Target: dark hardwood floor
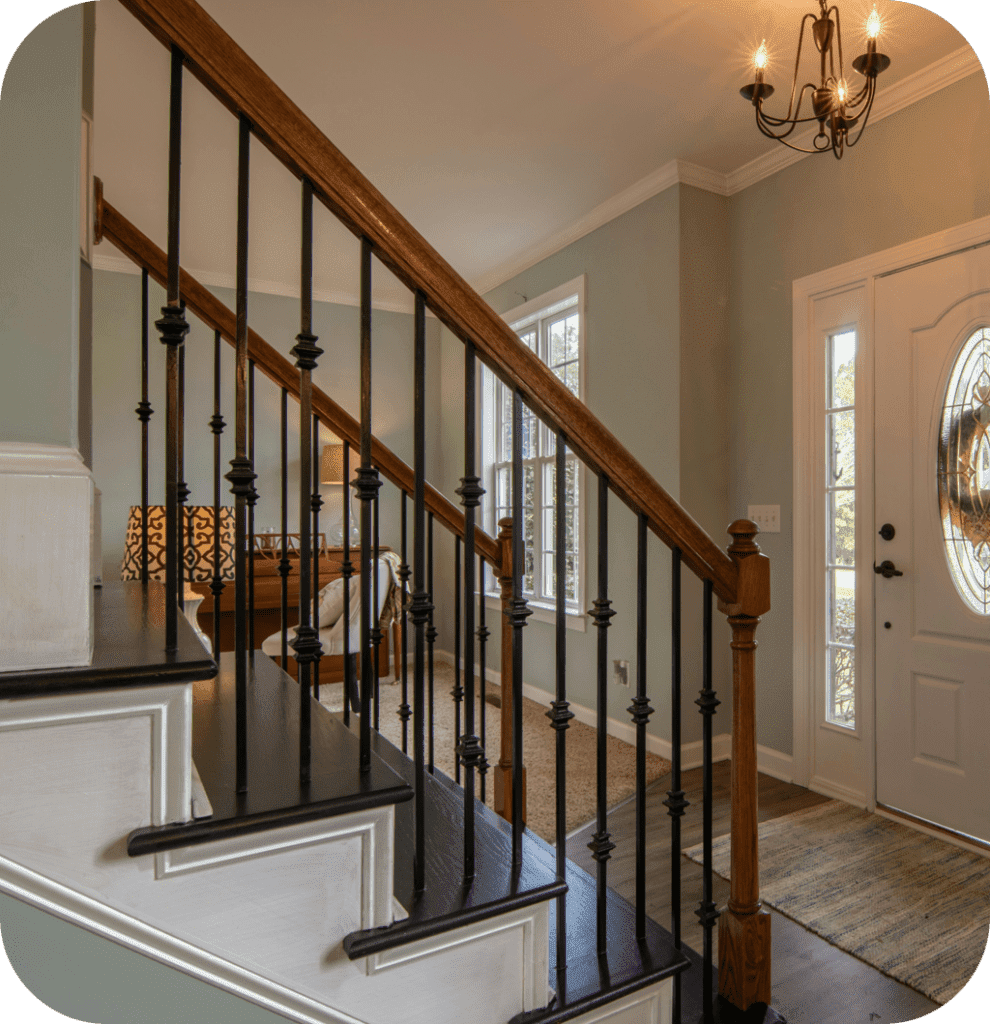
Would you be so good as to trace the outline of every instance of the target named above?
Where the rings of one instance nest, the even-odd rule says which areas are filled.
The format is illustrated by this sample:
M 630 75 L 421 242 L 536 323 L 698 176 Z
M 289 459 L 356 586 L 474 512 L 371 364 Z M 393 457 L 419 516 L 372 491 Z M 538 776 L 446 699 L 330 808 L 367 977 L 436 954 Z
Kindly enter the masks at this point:
M 830 944 L 789 919 L 771 910 L 773 945 L 773 1006 L 792 1024 L 885 1024 L 914 1020 L 936 1009 L 937 1004 Z M 668 928 L 671 918 L 669 817 L 661 802 L 669 786 L 669 776 L 650 785 L 647 815 L 647 859 L 656 868 L 647 875 L 647 914 Z M 631 902 L 635 899 L 634 799 L 610 811 L 608 825 L 616 846 L 609 864 L 609 885 Z M 759 778 L 759 817 L 762 822 L 826 801 L 825 797 L 761 774 Z M 702 868 L 682 857 L 682 933 L 685 944 L 700 952 L 703 934 L 694 913 L 702 896 Z M 683 848 L 701 842 L 701 769 L 682 774 L 682 785 L 692 805 L 682 821 Z M 729 762 L 725 761 L 714 766 L 713 834 L 717 837 L 730 831 Z M 567 856 L 593 874 L 594 863 L 587 845 L 595 826 L 591 824 L 568 838 Z M 714 899 L 722 906 L 728 899 L 728 883 L 715 875 Z

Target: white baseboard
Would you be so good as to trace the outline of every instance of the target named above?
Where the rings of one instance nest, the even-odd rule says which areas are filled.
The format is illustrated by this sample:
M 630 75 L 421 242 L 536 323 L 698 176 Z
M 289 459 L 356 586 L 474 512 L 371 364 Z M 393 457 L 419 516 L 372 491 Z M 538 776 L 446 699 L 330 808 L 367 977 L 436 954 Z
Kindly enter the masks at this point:
M 93 477 L 76 450 L 59 446 L 0 441 L 0 523 L 4 524 L 0 544 L 0 578 L 5 582 L 0 591 L 0 672 L 87 665 L 91 662 L 93 645 L 93 591 L 91 567 L 93 500 Z
M 845 802 L 853 806 L 863 809 L 867 809 L 868 801 L 865 794 L 833 782 L 815 774 L 810 780 L 808 788 L 814 792 Z
M 607 733 L 631 745 L 636 745 L 636 729 L 633 724 L 609 717 L 607 721 Z M 699 740 L 681 744 L 682 769 L 686 770 L 702 766 L 702 742 Z M 646 739 L 647 752 L 672 760 L 672 745 L 670 741 L 647 732 Z M 729 759 L 731 751 L 731 733 L 721 733 L 713 736 L 713 761 Z M 569 708 L 576 720 L 593 728 L 597 727 L 597 711 L 571 701 Z M 547 707 L 555 699 L 553 694 L 524 681 L 523 696 Z M 454 664 L 453 653 L 436 648 L 433 657 L 450 665 Z M 486 681 L 500 685 L 500 674 L 498 670 L 486 667 Z
M 784 754 L 774 749 L 759 745 L 757 745 L 757 762 L 758 770 L 764 774 L 788 783 L 793 783 L 794 779 L 793 772 L 793 760 L 792 755 Z

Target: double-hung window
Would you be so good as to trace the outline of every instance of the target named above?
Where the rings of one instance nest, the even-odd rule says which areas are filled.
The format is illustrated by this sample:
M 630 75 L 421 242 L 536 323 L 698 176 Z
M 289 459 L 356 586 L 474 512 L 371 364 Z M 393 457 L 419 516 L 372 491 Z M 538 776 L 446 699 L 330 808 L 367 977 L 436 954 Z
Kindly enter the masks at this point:
M 539 614 L 540 607 L 554 607 L 556 600 L 556 436 L 524 403 L 522 429 L 524 558 L 523 594 Z M 583 276 L 504 315 L 522 343 L 531 349 L 576 397 L 583 399 L 584 280 Z M 484 367 L 482 371 L 482 435 L 484 439 L 485 526 L 494 537 L 498 531 L 498 520 L 512 515 L 512 391 Z M 565 459 L 565 524 L 564 582 L 567 613 L 583 615 L 582 556 L 581 473 L 579 459 L 568 450 Z M 499 590 L 490 572 L 486 576 L 486 591 L 494 596 Z

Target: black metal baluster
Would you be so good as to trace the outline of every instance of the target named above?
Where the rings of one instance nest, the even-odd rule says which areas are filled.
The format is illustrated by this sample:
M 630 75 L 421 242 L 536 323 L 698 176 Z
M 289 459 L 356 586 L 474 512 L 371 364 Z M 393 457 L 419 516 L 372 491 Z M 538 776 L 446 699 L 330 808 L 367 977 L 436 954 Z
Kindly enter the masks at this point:
M 703 1024 L 714 1024 L 713 990 L 713 930 L 720 915 L 713 899 L 712 854 L 713 829 L 712 812 L 713 790 L 712 751 L 713 717 L 720 703 L 712 687 L 712 581 L 708 578 L 704 582 L 703 605 L 703 685 L 696 703 L 702 716 L 703 744 L 703 887 L 702 900 L 696 913 L 703 928 Z
M 313 571 L 313 625 L 317 632 L 317 642 L 312 671 L 312 679 L 315 700 L 320 701 L 320 665 L 323 652 L 322 644 L 319 640 L 319 611 L 320 575 L 319 570 L 321 549 L 319 516 L 323 501 L 320 491 L 321 462 L 320 425 L 319 419 L 315 414 L 312 419 L 313 434 L 312 447 L 312 501 Z
M 251 489 L 247 497 L 248 533 L 248 650 L 252 659 L 255 649 L 255 508 L 259 495 L 253 480 Z M 255 461 L 255 365 L 253 360 L 249 360 L 248 367 L 248 457 L 253 468 Z
M 464 768 L 464 871 L 465 879 L 473 878 L 475 870 L 475 802 L 476 772 L 484 760 L 484 751 L 475 732 L 474 613 L 476 511 L 485 492 L 476 473 L 476 358 L 474 345 L 470 341 L 465 344 L 465 472 L 457 493 L 461 496 L 465 519 L 464 546 L 464 692 L 464 733 L 459 744 L 459 756 Z
M 430 602 L 429 622 L 426 633 L 428 648 L 428 771 L 434 773 L 434 648 L 438 632 L 434 624 L 433 532 L 434 520 L 433 512 L 428 514 L 427 549 L 427 585 Z
M 425 458 L 425 301 L 422 292 L 417 292 L 415 300 L 414 395 L 414 554 L 413 595 L 411 613 L 415 636 L 414 661 L 414 717 L 415 817 L 414 891 L 422 892 L 425 887 L 425 663 L 426 631 L 432 611 L 431 598 L 426 589 Z
M 345 481 L 343 507 L 343 560 L 341 564 L 341 576 L 343 580 L 343 604 L 344 626 L 343 649 L 344 653 L 343 668 L 343 720 L 345 725 L 349 725 L 352 700 L 356 683 L 350 645 L 351 596 L 350 589 L 350 581 L 353 574 L 353 565 L 350 560 L 350 496 L 347 490 L 350 486 L 350 446 L 345 442 L 343 450 L 343 476 Z
M 646 693 L 647 687 L 646 665 L 647 657 L 647 516 L 641 512 L 638 516 L 637 558 L 637 693 L 628 709 L 636 729 L 636 823 L 635 827 L 636 859 L 636 935 L 639 940 L 646 939 L 646 792 L 646 728 L 653 711 Z
M 588 846 L 597 865 L 597 951 L 600 956 L 605 954 L 607 948 L 606 919 L 607 881 L 607 862 L 614 847 L 607 828 L 607 629 L 614 614 L 608 595 L 608 477 L 600 472 L 598 504 L 598 597 L 595 601 L 591 614 L 598 629 L 597 656 L 597 830 Z
M 382 631 L 380 627 L 380 602 L 378 571 L 379 565 L 379 496 L 376 494 L 373 505 L 373 608 L 371 640 L 373 646 L 374 690 L 374 716 L 373 727 L 378 732 L 380 727 L 380 646 L 382 638 Z
M 146 584 L 149 578 L 148 561 L 148 503 L 149 481 L 149 423 L 153 410 L 149 400 L 148 377 L 148 352 L 149 282 L 148 271 L 143 268 L 142 273 L 141 359 L 141 399 L 135 411 L 141 423 L 141 544 L 140 579 Z
M 361 686 L 360 764 L 362 772 L 370 770 L 370 706 L 373 688 L 371 646 L 372 610 L 371 561 L 372 505 L 381 484 L 376 468 L 371 465 L 371 423 L 372 401 L 371 378 L 371 242 L 362 237 L 361 249 L 361 463 L 355 484 L 355 491 L 361 503 L 361 632 L 360 636 Z
M 522 690 L 523 656 L 522 630 L 531 613 L 522 595 L 524 564 L 522 438 L 522 401 L 519 389 L 513 388 L 512 422 L 512 507 L 513 527 L 512 552 L 513 595 L 509 618 L 512 628 L 512 759 L 513 763 L 512 782 L 512 827 L 513 865 L 517 867 L 522 863 L 523 746 L 522 723 Z
M 235 497 L 235 670 L 236 704 L 237 792 L 247 792 L 247 630 L 246 585 L 247 565 L 246 501 L 252 490 L 255 477 L 252 464 L 247 454 L 247 305 L 248 301 L 247 280 L 248 246 L 249 176 L 251 125 L 245 116 L 239 118 L 236 293 L 236 321 L 237 325 L 235 386 L 236 394 L 235 417 L 235 456 L 225 477 L 231 484 L 231 492 Z
M 411 572 L 407 557 L 407 495 L 403 490 L 401 500 L 401 562 L 399 573 L 402 591 L 400 642 L 401 642 L 401 702 L 398 712 L 401 721 L 402 735 L 402 751 L 407 754 L 408 742 L 408 722 L 412 713 L 408 700 L 408 672 L 407 627 L 408 582 Z
M 168 198 L 168 243 L 167 304 L 162 310 L 162 318 L 156 321 L 162 343 L 166 345 L 166 448 L 165 456 L 166 490 L 166 577 L 165 615 L 166 651 L 176 651 L 177 645 L 181 564 L 178 560 L 178 488 L 179 476 L 178 453 L 178 377 L 179 351 L 189 330 L 180 301 L 179 278 L 180 176 L 181 158 L 181 127 L 183 56 L 178 47 L 173 45 L 171 51 L 171 63 Z
M 281 481 L 280 506 L 281 520 L 280 557 L 278 569 L 280 576 L 281 650 L 281 666 L 284 671 L 288 671 L 288 579 L 290 568 L 287 546 L 288 520 L 288 416 L 287 409 L 288 391 L 282 387 L 281 392 L 280 419 L 281 439 Z
M 220 604 L 221 596 L 225 587 L 225 581 L 221 571 L 220 557 L 221 547 L 220 514 L 221 490 L 221 438 L 225 425 L 221 412 L 221 333 L 217 330 L 214 335 L 214 411 L 209 424 L 214 437 L 214 536 L 213 573 L 210 586 L 213 597 L 213 648 L 214 658 L 219 658 L 221 613 Z
M 458 535 L 455 539 L 454 589 L 454 685 L 450 693 L 454 703 L 455 721 L 455 781 L 461 783 L 461 768 L 459 755 L 461 732 L 461 703 L 464 693 L 461 680 L 461 551 L 461 539 Z
M 485 565 L 483 558 L 479 556 L 479 605 L 478 618 L 479 624 L 477 632 L 479 657 L 480 703 L 480 735 L 481 757 L 479 762 L 480 782 L 480 799 L 483 805 L 486 801 L 486 779 L 489 766 L 486 753 L 486 681 L 486 644 L 491 632 L 486 627 L 485 587 L 484 583 Z
M 316 344 L 317 338 L 312 332 L 313 216 L 312 186 L 308 179 L 303 179 L 302 192 L 300 332 L 292 352 L 300 372 L 300 429 L 299 526 L 300 532 L 299 555 L 299 619 L 293 644 L 300 688 L 300 780 L 305 783 L 311 780 L 311 696 L 312 666 L 319 646 L 318 633 L 312 624 L 312 607 L 310 587 L 311 551 L 310 547 L 311 473 L 312 372 L 322 351 Z
M 681 818 L 689 805 L 681 786 L 681 550 L 675 546 L 672 550 L 671 591 L 671 734 L 672 758 L 671 788 L 664 802 L 671 820 L 671 908 L 672 916 L 671 931 L 675 947 L 681 949 L 681 915 L 680 911 L 681 889 L 680 863 L 681 859 Z M 673 996 L 673 1022 L 680 1024 L 681 986 L 675 978 Z
M 179 604 L 184 612 L 185 606 L 186 583 L 191 582 L 191 567 L 187 566 L 186 551 L 187 542 L 191 542 L 189 535 L 191 527 L 185 508 L 191 491 L 185 482 L 184 463 L 184 410 L 185 388 L 185 366 L 186 350 L 184 344 L 179 350 L 178 379 L 177 449 L 178 471 L 177 496 L 178 522 L 176 535 L 180 576 Z M 180 299 L 180 304 L 184 309 L 184 302 Z
M 555 497 L 555 567 L 556 615 L 555 626 L 556 654 L 556 698 L 546 713 L 556 733 L 555 747 L 556 799 L 556 867 L 559 878 L 566 879 L 566 731 L 574 715 L 570 712 L 566 694 L 566 539 L 565 527 L 566 499 L 566 470 L 564 433 L 558 430 L 556 434 Z M 561 895 L 556 902 L 556 969 L 559 976 L 566 970 L 566 895 Z M 562 1002 L 562 993 L 558 992 L 558 1002 Z

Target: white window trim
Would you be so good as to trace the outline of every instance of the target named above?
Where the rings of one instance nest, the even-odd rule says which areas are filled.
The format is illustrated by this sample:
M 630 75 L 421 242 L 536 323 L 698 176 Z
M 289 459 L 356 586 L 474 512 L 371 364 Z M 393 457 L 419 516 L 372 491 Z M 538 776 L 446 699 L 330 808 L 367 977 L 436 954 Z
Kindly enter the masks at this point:
M 855 737 L 845 728 L 824 724 L 815 639 L 819 631 L 824 602 L 821 573 L 816 573 L 818 551 L 815 500 L 821 491 L 816 444 L 824 445 L 816 413 L 823 376 L 816 373 L 813 359 L 822 330 L 815 325 L 815 302 L 859 288 L 863 294 L 862 316 L 857 317 L 858 331 L 856 402 L 857 441 L 856 476 L 861 485 L 857 493 L 856 566 L 872 567 L 875 553 L 873 467 L 874 381 L 874 289 L 876 277 L 980 243 L 990 237 L 990 217 L 984 217 L 850 262 L 793 282 L 793 538 L 793 749 L 792 770 L 793 782 L 873 811 L 876 807 L 874 652 L 874 573 L 859 572 L 857 582 L 857 728 Z M 862 775 L 851 788 L 816 772 L 816 734 L 823 730 L 847 735 L 867 748 Z
M 501 318 L 516 330 L 527 320 L 575 295 L 580 320 L 579 359 L 579 398 L 584 402 L 586 393 L 587 351 L 586 275 L 582 275 L 501 314 Z M 577 610 L 566 610 L 566 628 L 582 632 L 587 630 L 586 591 L 587 545 L 586 538 L 586 468 L 582 460 L 578 457 L 579 509 L 579 540 Z M 492 399 L 484 391 L 484 376 L 479 366 L 479 393 L 483 395 L 479 407 L 479 435 L 482 440 L 482 467 L 484 475 L 484 485 L 495 500 L 490 468 L 493 464 L 491 457 L 491 439 L 485 427 L 484 409 L 492 406 Z M 552 601 L 527 599 L 528 606 L 532 613 L 530 621 L 556 623 L 556 604 Z M 501 606 L 500 598 L 489 590 L 486 594 L 486 607 L 497 611 Z M 490 504 L 486 509 L 485 529 L 498 528 L 489 518 Z

